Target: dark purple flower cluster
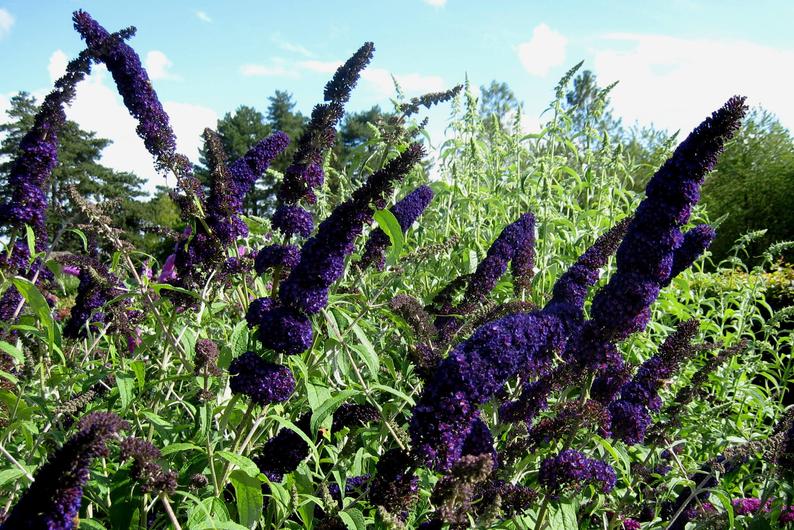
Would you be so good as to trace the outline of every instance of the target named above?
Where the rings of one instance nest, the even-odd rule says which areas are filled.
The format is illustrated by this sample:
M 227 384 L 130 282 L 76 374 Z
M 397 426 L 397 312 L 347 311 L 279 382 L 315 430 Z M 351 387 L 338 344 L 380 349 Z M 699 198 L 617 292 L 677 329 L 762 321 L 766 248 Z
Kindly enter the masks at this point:
M 393 514 L 400 514 L 414 503 L 418 494 L 418 479 L 413 470 L 413 464 L 407 452 L 400 449 L 391 449 L 382 454 L 376 466 L 376 475 L 370 480 L 369 491 L 369 500 L 374 505 L 381 506 L 387 511 Z
M 526 263 L 528 252 L 527 247 L 533 247 L 534 240 L 535 220 L 532 214 L 528 213 L 522 215 L 518 220 L 506 226 L 489 248 L 485 257 L 478 265 L 474 273 L 465 277 L 466 289 L 462 302 L 456 303 L 442 295 L 436 297 L 436 301 L 443 301 L 436 310 L 439 315 L 434 322 L 442 341 L 448 341 L 462 325 L 463 321 L 459 317 L 469 314 L 483 302 L 507 269 L 508 265 L 516 255 L 520 255 L 519 274 Z
M 618 438 L 629 444 L 641 443 L 651 422 L 650 412 L 660 410 L 661 402 L 658 392 L 667 380 L 673 375 L 680 364 L 691 355 L 693 349 L 691 343 L 698 329 L 698 321 L 693 319 L 679 324 L 678 328 L 662 344 L 657 354 L 643 363 L 631 381 L 622 386 L 620 399 L 611 403 L 608 408 L 610 415 L 610 431 L 613 437 Z
M 280 286 L 278 301 L 266 308 L 262 302 L 246 314 L 249 325 L 253 322 L 260 324 L 259 337 L 264 346 L 280 353 L 291 354 L 301 353 L 310 347 L 312 342 L 312 329 L 311 322 L 307 315 L 318 312 L 327 302 L 329 287 L 343 274 L 346 257 L 353 252 L 355 239 L 362 232 L 364 224 L 373 221 L 373 203 L 381 202 L 397 180 L 401 180 L 421 157 L 423 152 L 420 144 L 412 144 L 406 151 L 387 164 L 383 169 L 370 175 L 365 184 L 353 193 L 351 199 L 336 207 L 331 214 L 320 226 L 317 234 L 304 243 L 300 251 L 300 258 L 288 277 Z
M 332 431 L 337 431 L 346 428 L 354 429 L 372 422 L 380 421 L 381 416 L 376 407 L 369 404 L 348 403 L 344 403 L 334 412 L 333 419 Z
M 434 196 L 432 189 L 424 184 L 413 191 L 395 204 L 390 210 L 398 222 L 403 233 L 406 233 L 411 226 L 427 207 Z M 389 236 L 380 228 L 373 230 L 365 246 L 364 252 L 359 264 L 360 268 L 365 269 L 374 263 L 378 270 L 383 270 L 385 263 L 384 253 L 390 243 Z
M 65 75 L 56 81 L 54 90 L 47 95 L 35 117 L 33 126 L 22 139 L 19 146 L 19 154 L 12 164 L 7 184 L 11 195 L 9 202 L 0 208 L 0 224 L 17 231 L 17 236 L 21 236 L 25 225 L 31 226 L 36 236 L 37 247 L 46 245 L 47 235 L 45 223 L 47 206 L 47 184 L 58 159 L 58 136 L 62 127 L 66 121 L 64 106 L 72 100 L 76 92 L 76 85 L 90 72 L 90 57 L 84 52 L 68 64 Z
M 365 493 L 368 491 L 368 483 L 372 475 L 368 474 L 357 476 L 347 478 L 345 482 L 345 498 L 356 492 Z M 342 502 L 341 487 L 335 483 L 328 486 L 331 497 L 338 502 Z
M 86 336 L 86 325 L 105 322 L 107 318 L 105 313 L 96 311 L 120 293 L 117 286 L 118 280 L 104 267 L 95 262 L 94 266 L 82 266 L 79 277 L 80 281 L 75 303 L 71 310 L 69 319 L 64 327 L 63 332 L 64 337 L 73 338 L 81 338 Z
M 550 363 L 555 351 L 560 351 L 564 344 L 563 326 L 557 318 L 539 312 L 512 314 L 482 326 L 467 340 L 458 345 L 439 365 L 414 409 L 410 429 L 414 453 L 420 462 L 433 469 L 446 470 L 463 455 L 463 446 L 477 417 L 477 407 L 495 394 L 512 377 L 520 371 L 529 373 L 536 372 Z
M 255 271 L 260 275 L 271 269 L 278 267 L 283 267 L 289 270 L 296 266 L 300 259 L 300 249 L 296 245 L 284 244 L 286 245 L 273 244 L 263 248 L 257 252 L 255 263 Z
M 229 367 L 230 381 L 230 387 L 233 393 L 247 395 L 253 402 L 263 405 L 271 403 L 286 401 L 295 390 L 295 378 L 287 366 L 270 363 L 265 361 L 255 353 L 249 351 L 234 359 Z
M 296 470 L 298 466 L 309 454 L 309 447 L 305 440 L 296 432 L 288 428 L 281 428 L 276 435 L 268 440 L 264 445 L 260 453 L 253 459 L 260 471 L 272 482 L 281 482 L 284 475 Z M 295 425 L 304 433 L 309 433 L 309 426 L 310 414 L 304 414 Z
M 114 414 L 105 412 L 96 412 L 83 417 L 78 426 L 78 431 L 59 449 L 49 456 L 47 462 L 38 468 L 34 476 L 34 481 L 14 507 L 0 527 L 4 530 L 28 529 L 33 530 L 47 529 L 58 530 L 71 530 L 76 528 L 84 487 L 89 477 L 89 469 L 92 459 L 109 455 L 105 441 L 118 431 L 130 427 L 127 423 Z
M 592 306 L 592 319 L 603 331 L 606 340 L 623 339 L 632 333 L 644 329 L 650 318 L 650 305 L 657 298 L 660 288 L 670 282 L 678 254 L 677 272 L 690 265 L 702 243 L 708 241 L 709 229 L 696 229 L 686 247 L 682 247 L 684 240 L 680 227 L 688 221 L 692 207 L 699 200 L 699 190 L 705 176 L 714 166 L 726 140 L 730 138 L 738 128 L 747 108 L 742 97 L 733 97 L 720 109 L 715 112 L 700 125 L 678 146 L 673 155 L 653 176 L 646 189 L 646 197 L 640 205 L 617 252 L 617 271 L 605 287 L 596 294 Z
M 591 483 L 599 483 L 601 491 L 605 493 L 611 491 L 616 482 L 616 475 L 614 469 L 608 464 L 600 460 L 588 458 L 582 453 L 573 449 L 566 449 L 556 456 L 544 459 L 541 463 L 539 475 L 539 482 L 553 495 L 558 495 L 565 490 L 579 491 L 585 486 Z
M 299 206 L 295 205 L 284 204 L 278 207 L 271 218 L 271 226 L 280 231 L 288 238 L 296 234 L 302 237 L 308 237 L 312 232 L 314 228 L 314 222 L 311 213 Z
M 147 149 L 156 158 L 158 169 L 162 170 L 173 169 L 177 163 L 175 136 L 171 127 L 169 118 L 158 98 L 137 53 L 117 35 L 112 35 L 87 13 L 81 10 L 73 14 L 74 27 L 79 32 L 95 59 L 104 63 L 112 75 L 126 107 L 132 116 L 138 120 L 137 133 L 142 138 Z M 125 37 L 133 36 L 135 29 L 127 30 Z M 185 164 L 184 171 L 190 171 Z
M 333 145 L 336 135 L 335 128 L 344 113 L 344 105 L 348 100 L 361 72 L 370 61 L 375 48 L 371 42 L 367 42 L 347 61 L 339 67 L 334 76 L 325 87 L 324 95 L 325 103 L 318 105 L 313 109 L 309 123 L 298 141 L 297 148 L 291 164 L 285 171 L 283 181 L 278 193 L 278 199 L 282 205 L 296 205 L 302 198 L 313 204 L 316 200 L 313 190 L 323 184 L 324 177 L 322 165 L 325 152 Z M 282 216 L 282 222 L 272 224 L 288 235 L 301 232 L 305 228 L 305 224 L 292 225 L 286 222 L 291 219 L 301 220 L 306 215 L 294 214 L 290 216 Z
M 173 493 L 177 486 L 176 473 L 172 471 L 165 471 L 158 462 L 162 452 L 148 440 L 134 437 L 128 437 L 120 442 L 120 461 L 132 459 L 133 463 L 130 470 L 130 477 L 141 484 L 142 492 L 160 492 Z
M 267 312 L 274 307 L 275 304 L 272 298 L 268 297 L 262 297 L 253 300 L 249 305 L 246 314 L 246 320 L 250 329 L 257 326 Z
M 552 441 L 563 440 L 571 436 L 584 426 L 608 423 L 608 415 L 603 405 L 591 399 L 584 402 L 580 401 L 563 402 L 553 416 L 540 420 L 529 432 L 529 447 L 533 448 Z
M 194 371 L 196 375 L 200 375 L 204 373 L 208 375 L 220 376 L 222 372 L 218 366 L 219 349 L 216 343 L 208 339 L 198 339 L 195 346 L 194 365 Z

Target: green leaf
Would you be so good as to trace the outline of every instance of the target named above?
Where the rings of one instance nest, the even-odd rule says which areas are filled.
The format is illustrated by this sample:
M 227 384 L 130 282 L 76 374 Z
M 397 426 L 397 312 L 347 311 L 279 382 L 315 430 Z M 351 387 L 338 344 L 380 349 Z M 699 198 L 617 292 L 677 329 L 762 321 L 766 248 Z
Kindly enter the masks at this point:
M 83 244 L 83 249 L 86 253 L 88 250 L 88 241 L 86 235 L 80 230 L 76 228 L 71 228 L 66 231 L 76 234 L 81 240 Z
M 231 334 L 230 341 L 233 357 L 239 356 L 247 350 L 248 336 L 248 329 L 246 320 L 242 320 L 236 325 Z
M 411 406 L 415 406 L 415 401 L 409 396 L 403 392 L 397 389 L 387 386 L 380 384 L 372 384 L 371 388 L 383 391 L 391 394 L 396 396 L 400 398 Z
M 201 300 L 201 296 L 198 294 L 192 291 L 165 283 L 152 283 L 150 285 L 159 296 L 161 290 L 169 290 L 173 291 L 190 296 L 199 300 Z
M 61 359 L 65 364 L 65 359 L 59 348 L 55 348 L 56 329 L 46 300 L 33 283 L 27 279 L 22 277 L 14 277 L 11 280 L 17 289 L 27 302 L 38 318 L 39 321 L 46 330 L 49 344 L 50 351 L 56 351 L 61 355 Z
M 732 503 L 730 498 L 723 492 L 719 490 L 710 490 L 713 495 L 717 497 L 726 513 L 728 517 L 729 528 L 732 529 L 735 527 L 735 517 Z
M 26 237 L 29 254 L 32 257 L 36 255 L 36 237 L 34 232 L 32 228 L 28 225 L 25 226 L 26 233 Z
M 161 450 L 161 455 L 165 456 L 169 454 L 191 450 L 201 450 L 202 448 L 194 444 L 190 443 L 173 443 L 166 446 Z
M 0 486 L 17 479 L 23 476 L 24 474 L 20 469 L 16 468 L 7 469 L 0 471 Z
M 83 528 L 99 530 L 108 530 L 103 524 L 98 521 L 94 519 L 85 519 L 81 518 L 79 522 L 79 526 L 81 529 Z
M 241 470 L 236 470 L 231 473 L 230 478 L 235 490 L 239 522 L 242 525 L 247 528 L 253 528 L 258 524 L 263 508 L 263 504 L 262 483 L 256 478 Z
M 24 355 L 20 349 L 13 345 L 5 341 L 0 341 L 0 349 L 21 364 L 24 363 L 25 359 Z
M 399 257 L 402 251 L 404 244 L 404 236 L 397 218 L 387 209 L 375 211 L 374 218 L 380 228 L 390 239 L 391 245 L 387 261 L 388 265 L 393 265 Z
M 217 451 L 215 454 L 226 460 L 237 467 L 251 477 L 255 477 L 260 473 L 257 465 L 253 461 L 246 457 L 238 454 L 227 451 Z
M 145 382 L 145 364 L 139 360 L 134 360 L 129 365 L 135 374 L 137 380 L 139 392 L 143 390 Z
M 359 353 L 366 364 L 371 374 L 374 376 L 378 373 L 380 365 L 378 356 L 372 344 L 369 340 L 365 333 L 358 323 L 353 323 L 352 326 L 353 331 L 361 343 L 361 347 L 352 346 Z
M 324 420 L 338 408 L 341 403 L 350 397 L 357 394 L 358 391 L 350 389 L 342 391 L 326 400 L 317 410 L 313 411 L 310 422 L 311 433 L 316 434 L 319 426 Z
M 118 376 L 116 379 L 116 383 L 119 391 L 122 407 L 122 409 L 126 411 L 130 403 L 132 402 L 133 394 L 134 378 L 127 376 Z
M 366 521 L 361 511 L 354 508 L 349 508 L 349 509 L 339 512 L 339 516 L 345 524 L 349 530 L 366 530 Z

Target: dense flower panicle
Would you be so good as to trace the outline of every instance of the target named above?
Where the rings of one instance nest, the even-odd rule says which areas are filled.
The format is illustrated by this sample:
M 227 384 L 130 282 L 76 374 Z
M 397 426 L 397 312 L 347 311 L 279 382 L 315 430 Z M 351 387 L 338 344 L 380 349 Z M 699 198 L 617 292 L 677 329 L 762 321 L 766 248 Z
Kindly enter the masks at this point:
M 268 297 L 256 298 L 250 303 L 246 313 L 246 320 L 249 328 L 253 328 L 259 324 L 266 313 L 276 305 L 272 298 Z
M 381 506 L 389 512 L 395 514 L 400 514 L 414 503 L 418 495 L 418 478 L 413 471 L 413 464 L 408 454 L 400 449 L 391 449 L 381 455 L 376 466 L 376 475 L 370 480 L 369 491 L 369 500 L 373 505 Z
M 242 201 L 245 195 L 252 191 L 256 182 L 270 166 L 274 159 L 286 149 L 290 140 L 287 134 L 281 131 L 277 131 L 267 137 L 259 141 L 242 156 L 227 167 L 231 178 L 231 186 L 229 199 L 235 212 L 242 212 Z
M 324 91 L 324 98 L 326 102 L 336 102 L 344 104 L 349 100 L 352 90 L 357 83 L 361 72 L 371 61 L 374 51 L 374 44 L 371 42 L 365 42 L 345 63 L 338 68 L 333 77 L 326 85 Z
M 328 218 L 321 223 L 316 234 L 305 242 L 301 250 L 301 260 L 282 284 L 279 293 L 279 297 L 282 303 L 296 308 L 308 314 L 317 313 L 327 302 L 328 288 L 343 275 L 345 258 L 353 252 L 355 239 L 361 234 L 364 224 L 372 221 L 373 203 L 383 199 L 395 183 L 402 179 L 421 157 L 423 153 L 421 144 L 412 144 L 407 150 L 391 161 L 382 169 L 370 175 L 365 184 L 355 191 L 350 199 L 335 208 Z
M 681 246 L 677 248 L 674 254 L 670 277 L 666 281 L 664 285 L 669 284 L 672 279 L 688 268 L 698 259 L 714 240 L 716 236 L 716 232 L 711 226 L 703 224 L 695 227 L 683 234 L 683 240 Z
M 534 240 L 534 230 L 535 220 L 531 213 L 522 215 L 518 220 L 506 226 L 489 248 L 485 257 L 478 265 L 474 273 L 467 276 L 465 293 L 461 302 L 457 304 L 447 301 L 437 311 L 441 314 L 436 318 L 435 325 L 442 340 L 449 340 L 462 325 L 462 320 L 452 315 L 462 316 L 470 313 L 483 302 L 507 269 L 509 263 L 518 252 L 525 252 L 526 247 Z
M 440 364 L 425 388 L 413 412 L 410 429 L 414 453 L 420 462 L 434 469 L 447 470 L 461 456 L 463 447 L 477 413 L 477 407 L 496 393 L 506 381 L 520 370 L 532 373 L 548 365 L 555 351 L 559 351 L 564 344 L 563 329 L 558 319 L 538 312 L 512 314 L 482 326 L 467 340 L 458 345 Z
M 57 530 L 71 530 L 76 528 L 84 487 L 89 477 L 89 467 L 94 458 L 108 456 L 106 440 L 119 430 L 127 429 L 129 425 L 115 414 L 104 412 L 95 412 L 84 417 L 78 425 L 78 432 L 68 439 L 65 444 L 50 455 L 46 463 L 39 467 L 34 475 L 34 481 L 16 504 L 0 527 L 5 530 L 27 529 L 38 530 L 43 528 Z
M 337 431 L 347 427 L 353 429 L 369 423 L 378 421 L 382 418 L 376 407 L 369 404 L 347 403 L 343 403 L 334 413 L 333 418 L 332 431 Z
M 308 237 L 314 229 L 314 222 L 311 213 L 299 206 L 286 204 L 278 207 L 271 218 L 271 226 L 278 230 L 288 238 L 296 234 L 302 237 Z
M 641 365 L 634 377 L 621 388 L 621 398 L 609 405 L 608 409 L 611 417 L 609 430 L 613 436 L 629 444 L 635 444 L 643 441 L 647 429 L 651 422 L 650 411 L 659 411 L 661 404 L 658 392 L 669 378 L 673 375 L 680 364 L 692 354 L 691 342 L 698 330 L 698 321 L 693 319 L 679 324 L 675 332 L 668 336 L 660 347 L 659 352 Z
M 428 341 L 433 337 L 435 330 L 432 319 L 418 300 L 410 295 L 398 294 L 389 303 L 389 307 L 409 324 L 413 330 L 416 337 L 421 341 Z
M 418 112 L 422 106 L 428 109 L 435 105 L 449 101 L 462 91 L 463 85 L 458 85 L 448 90 L 441 92 L 433 92 L 411 98 L 408 104 L 401 108 L 403 118 L 410 116 Z
M 731 503 L 733 507 L 735 515 L 747 515 L 757 513 L 761 508 L 761 500 L 757 498 L 739 498 L 735 499 L 732 499 Z M 767 509 L 770 504 L 771 506 L 771 501 L 767 501 Z
M 263 313 L 259 323 L 259 330 L 258 337 L 264 346 L 277 352 L 292 355 L 302 353 L 312 345 L 313 333 L 311 320 L 305 315 L 292 307 L 284 306 L 271 308 Z
M 477 499 L 478 485 L 488 479 L 493 469 L 493 464 L 489 454 L 476 455 L 467 455 L 461 458 L 453 467 L 448 474 L 442 477 L 436 484 L 431 495 L 431 501 L 436 507 L 435 516 L 440 519 L 453 525 L 462 525 L 468 523 L 470 515 L 475 518 L 474 504 Z
M 606 406 L 615 400 L 624 384 L 631 380 L 633 367 L 621 360 L 615 362 L 611 365 L 599 371 L 593 381 L 590 388 L 590 394 L 593 399 Z
M 559 407 L 554 416 L 542 419 L 529 431 L 529 448 L 536 448 L 542 444 L 565 439 L 582 428 L 591 425 L 599 425 L 607 422 L 608 417 L 605 408 L 598 402 L 591 399 L 584 402 L 579 401 L 565 402 Z
M 163 170 L 171 169 L 178 161 L 175 136 L 171 127 L 169 118 L 158 98 L 137 53 L 118 36 L 112 35 L 87 13 L 81 10 L 74 13 L 73 19 L 75 28 L 80 34 L 94 57 L 105 64 L 113 77 L 124 102 L 131 115 L 138 120 L 137 133 L 142 138 L 147 149 L 157 160 L 158 169 Z M 190 170 L 186 167 L 182 167 L 185 172 Z
M 7 181 L 10 193 L 10 201 L 0 208 L 0 224 L 16 230 L 19 237 L 26 224 L 31 226 L 36 237 L 37 247 L 43 247 L 47 240 L 46 226 L 47 194 L 47 183 L 58 161 L 58 135 L 66 120 L 64 105 L 69 103 L 75 96 L 76 86 L 90 71 L 90 59 L 86 52 L 82 52 L 77 58 L 68 63 L 66 73 L 56 81 L 54 90 L 47 95 L 35 117 L 33 126 L 21 140 L 17 158 L 13 161 Z
M 309 446 L 298 433 L 288 428 L 281 428 L 276 435 L 267 441 L 258 455 L 253 459 L 260 471 L 273 482 L 281 482 L 284 475 L 297 469 L 298 465 L 309 455 Z M 309 426 L 310 414 L 304 414 L 295 425 L 305 434 L 309 432 Z
M 128 437 L 120 442 L 120 461 L 134 460 L 129 474 L 133 479 L 141 483 L 142 492 L 160 492 L 172 493 L 176 488 L 176 474 L 172 471 L 165 471 L 158 462 L 161 456 L 161 451 L 148 440 L 134 437 Z
M 70 338 L 80 338 L 86 336 L 86 324 L 106 322 L 106 314 L 96 311 L 112 298 L 120 293 L 116 284 L 118 280 L 103 267 L 94 264 L 98 267 L 85 266 L 81 268 L 79 285 L 75 305 L 71 308 L 70 316 L 63 330 L 63 336 Z
M 743 98 L 734 97 L 697 127 L 676 149 L 673 155 L 653 176 L 646 189 L 646 197 L 639 207 L 617 252 L 617 272 L 595 297 L 592 306 L 592 317 L 603 330 L 606 339 L 621 339 L 644 328 L 649 320 L 651 303 L 656 299 L 660 288 L 670 281 L 677 249 L 682 245 L 684 239 L 679 228 L 688 220 L 691 209 L 699 198 L 699 188 L 706 174 L 713 168 L 726 140 L 736 132 L 747 109 Z M 703 235 L 698 230 L 692 237 L 693 241 L 702 239 L 694 236 Z M 691 251 L 682 263 L 688 261 Z
M 536 234 L 537 228 L 535 218 L 530 214 L 526 214 L 531 216 L 531 221 L 532 227 L 527 229 L 523 240 L 516 249 L 511 262 L 511 269 L 515 295 L 518 296 L 524 291 L 529 289 L 533 278 L 535 274 L 536 240 Z
M 200 339 L 196 341 L 194 360 L 194 371 L 197 376 L 204 372 L 208 375 L 220 376 L 222 372 L 217 364 L 219 355 L 219 350 L 216 343 L 208 339 Z
M 616 482 L 616 475 L 614 469 L 603 461 L 588 458 L 582 453 L 573 449 L 567 449 L 555 456 L 544 459 L 541 463 L 539 475 L 539 482 L 553 495 L 557 495 L 564 490 L 578 491 L 588 484 L 595 482 L 600 484 L 601 491 L 607 493 L 612 490 Z
M 406 233 L 411 226 L 427 207 L 434 196 L 432 189 L 427 185 L 423 185 L 413 191 L 395 204 L 390 210 L 397 220 L 403 233 Z M 365 246 L 364 253 L 358 265 L 364 270 L 373 262 L 378 270 L 383 270 L 385 263 L 384 251 L 390 244 L 389 236 L 380 228 L 373 230 Z
M 584 320 L 583 308 L 589 290 L 598 280 L 601 274 L 601 269 L 605 267 L 610 256 L 615 253 L 625 234 L 631 218 L 625 218 L 596 239 L 592 246 L 587 249 L 567 271 L 560 276 L 554 285 L 552 298 L 543 310 L 559 315 L 568 325 L 572 330 Z
M 277 402 L 282 402 L 288 399 L 295 389 L 295 378 L 287 366 L 270 363 L 265 361 L 253 352 L 246 352 L 232 361 L 229 367 L 230 381 L 230 387 L 233 393 L 246 395 L 254 402 L 261 405 Z
M 300 258 L 300 249 L 295 245 L 285 244 L 287 245 L 273 244 L 260 249 L 256 255 L 255 264 L 255 271 L 260 275 L 271 269 L 278 267 L 282 267 L 290 269 L 296 266 Z

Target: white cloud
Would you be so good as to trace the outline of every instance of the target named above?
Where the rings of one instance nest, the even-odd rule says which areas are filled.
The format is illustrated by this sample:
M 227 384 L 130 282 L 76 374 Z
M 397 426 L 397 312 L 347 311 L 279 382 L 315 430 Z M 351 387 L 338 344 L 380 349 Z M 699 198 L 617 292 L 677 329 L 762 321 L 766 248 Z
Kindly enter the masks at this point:
M 423 0 L 424 2 L 425 3 L 431 6 L 439 8 L 444 7 L 447 1 L 448 0 Z
M 314 57 L 314 53 L 313 53 L 302 45 L 297 44 L 284 40 L 282 36 L 277 33 L 271 37 L 271 40 L 281 49 L 291 53 L 295 53 L 301 55 L 305 57 Z
M 15 19 L 11 13 L 7 10 L 3 8 L 0 8 L 0 38 L 3 38 L 9 34 L 13 25 L 14 25 Z
M 203 22 L 208 23 L 212 23 L 212 19 L 206 12 L 199 10 L 195 12 L 196 17 Z
M 148 74 L 152 80 L 175 80 L 180 78 L 177 75 L 173 74 L 170 70 L 173 65 L 172 61 L 161 51 L 157 50 L 152 50 L 147 53 L 144 64 Z
M 300 67 L 313 72 L 324 73 L 333 73 L 344 63 L 341 61 L 327 61 L 310 60 L 306 61 L 302 61 L 299 65 Z
M 425 93 L 442 91 L 446 88 L 445 83 L 442 77 L 435 75 L 425 75 L 417 73 L 409 73 L 405 74 L 393 74 L 402 91 L 408 96 L 420 95 Z M 394 94 L 395 89 L 392 74 L 388 70 L 381 68 L 368 68 L 362 72 L 361 77 L 373 86 L 378 93 L 382 96 L 388 96 Z
M 533 28 L 532 38 L 528 41 L 518 44 L 516 51 L 523 67 L 530 74 L 538 76 L 546 76 L 553 67 L 560 65 L 564 62 L 567 42 L 566 37 L 550 28 L 544 22 Z
M 265 64 L 251 63 L 245 64 L 240 67 L 241 74 L 246 77 L 284 77 L 295 78 L 299 77 L 299 73 L 294 66 L 288 66 L 284 60 L 279 58 L 273 58 L 270 65 Z
M 787 127 L 794 128 L 794 107 L 791 103 L 790 87 L 794 85 L 794 71 L 784 66 L 794 64 L 794 50 L 771 48 L 747 41 L 702 39 L 686 39 L 660 35 L 638 34 L 610 34 L 605 36 L 595 51 L 594 69 L 602 83 L 620 81 L 611 94 L 612 103 L 618 115 L 631 122 L 651 123 L 671 131 L 679 129 L 685 134 L 734 94 L 747 95 L 750 105 L 761 105 L 775 113 Z
M 50 81 L 54 82 L 66 73 L 67 64 L 69 60 L 67 55 L 61 50 L 59 49 L 51 54 L 48 65 L 48 70 Z

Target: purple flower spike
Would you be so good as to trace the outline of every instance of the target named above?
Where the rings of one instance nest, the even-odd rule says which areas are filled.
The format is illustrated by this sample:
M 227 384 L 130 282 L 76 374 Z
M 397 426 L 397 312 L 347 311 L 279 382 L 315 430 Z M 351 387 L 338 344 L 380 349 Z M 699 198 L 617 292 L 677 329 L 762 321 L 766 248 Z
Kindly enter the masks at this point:
M 371 222 L 374 212 L 372 204 L 382 199 L 391 189 L 394 184 L 402 179 L 421 157 L 423 153 L 421 145 L 413 143 L 407 150 L 392 160 L 382 169 L 370 175 L 365 184 L 355 191 L 350 199 L 335 208 L 329 217 L 321 223 L 316 234 L 303 244 L 300 261 L 280 287 L 279 297 L 282 303 L 296 308 L 308 314 L 316 313 L 326 305 L 329 287 L 343 275 L 345 264 L 345 258 L 353 252 L 355 240 L 361 234 L 364 224 Z
M 683 242 L 676 250 L 673 257 L 672 269 L 669 277 L 663 285 L 669 284 L 671 280 L 683 271 L 690 267 L 705 251 L 710 245 L 716 237 L 716 232 L 710 225 L 699 225 L 686 232 L 683 236 Z
M 0 526 L 2 530 L 23 529 L 36 529 L 71 530 L 76 528 L 84 487 L 89 478 L 89 466 L 94 458 L 108 456 L 108 451 L 105 442 L 117 431 L 126 429 L 130 426 L 113 413 L 95 412 L 84 417 L 78 426 L 79 430 L 62 447 L 51 454 L 46 463 L 39 467 L 34 476 L 34 481 L 14 507 Z
M 309 454 L 309 447 L 305 440 L 296 432 L 288 428 L 281 428 L 276 435 L 267 441 L 258 456 L 254 457 L 254 461 L 261 472 L 267 476 L 271 482 L 281 482 L 284 475 L 296 470 L 298 466 Z M 308 434 L 310 414 L 304 414 L 295 425 L 303 432 Z
M 567 449 L 556 456 L 544 459 L 541 463 L 539 478 L 540 483 L 550 491 L 552 495 L 558 495 L 564 490 L 578 491 L 588 484 L 594 482 L 599 483 L 602 492 L 607 493 L 612 490 L 616 482 L 616 475 L 614 469 L 603 461 L 588 458 L 580 452 L 572 449 Z
M 403 233 L 405 233 L 428 206 L 435 194 L 429 186 L 423 185 L 416 189 L 394 205 L 390 210 L 397 220 Z M 371 233 L 358 267 L 365 269 L 373 262 L 378 270 L 383 270 L 385 263 L 384 253 L 390 242 L 389 238 L 381 228 L 377 228 Z
M 295 390 L 295 380 L 289 368 L 285 366 L 266 362 L 253 352 L 247 352 L 233 360 L 229 367 L 230 378 L 230 386 L 233 393 L 246 395 L 254 402 L 261 405 L 286 401 Z
M 268 297 L 264 297 L 255 299 L 250 303 L 246 315 L 246 319 L 249 328 L 252 328 L 260 323 L 265 314 L 275 306 L 273 299 Z
M 273 308 L 264 312 L 259 322 L 259 337 L 265 347 L 287 355 L 292 355 L 301 353 L 308 349 L 312 343 L 313 333 L 311 320 L 306 316 L 293 308 L 282 306 Z

